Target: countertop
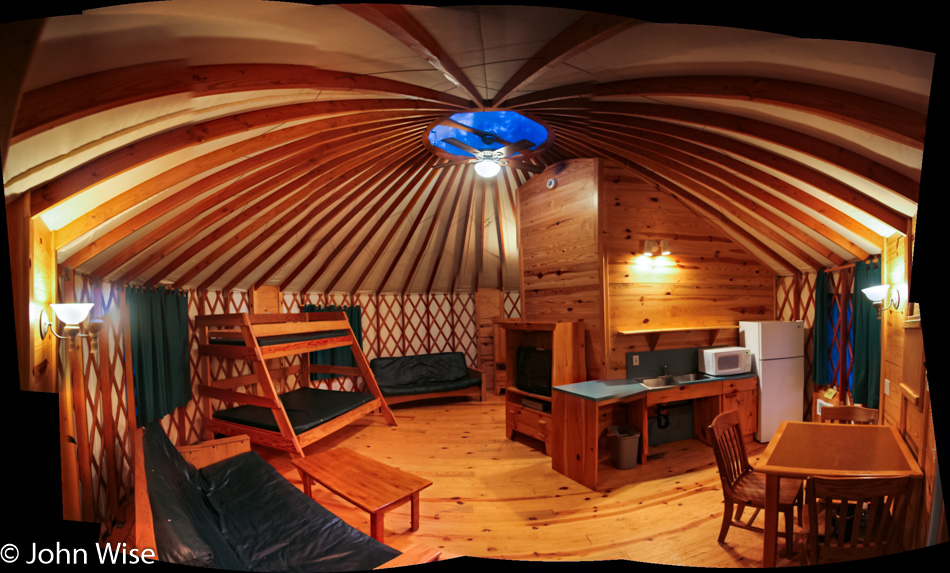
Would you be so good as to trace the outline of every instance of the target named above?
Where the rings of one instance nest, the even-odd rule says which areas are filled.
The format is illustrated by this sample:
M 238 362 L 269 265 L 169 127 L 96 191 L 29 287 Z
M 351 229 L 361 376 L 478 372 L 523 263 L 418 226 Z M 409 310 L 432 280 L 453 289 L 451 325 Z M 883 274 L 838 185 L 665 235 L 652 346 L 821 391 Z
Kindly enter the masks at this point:
M 727 376 L 710 376 L 702 379 L 677 383 L 658 387 L 649 387 L 633 379 L 599 380 L 594 380 L 570 384 L 554 386 L 552 390 L 566 393 L 593 401 L 598 401 L 627 398 L 652 391 L 665 390 L 673 387 L 735 379 L 745 379 L 756 376 L 752 373 L 744 373 Z

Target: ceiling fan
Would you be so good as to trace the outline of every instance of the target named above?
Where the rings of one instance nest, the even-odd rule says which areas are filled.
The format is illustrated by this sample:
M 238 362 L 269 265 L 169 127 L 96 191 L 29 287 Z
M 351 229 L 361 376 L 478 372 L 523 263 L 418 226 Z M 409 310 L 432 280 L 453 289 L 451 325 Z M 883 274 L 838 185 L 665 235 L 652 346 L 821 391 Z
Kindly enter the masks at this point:
M 476 135 L 485 146 L 504 145 L 496 149 L 478 149 L 469 144 L 452 137 L 444 138 L 440 140 L 472 155 L 472 159 L 457 160 L 440 164 L 434 167 L 464 164 L 474 164 L 476 172 L 483 177 L 490 177 L 496 175 L 502 166 L 525 170 L 538 173 L 544 169 L 540 166 L 534 165 L 515 160 L 509 157 L 536 146 L 533 142 L 527 139 L 522 139 L 513 143 L 507 141 L 493 133 L 462 124 L 450 118 L 441 124 Z

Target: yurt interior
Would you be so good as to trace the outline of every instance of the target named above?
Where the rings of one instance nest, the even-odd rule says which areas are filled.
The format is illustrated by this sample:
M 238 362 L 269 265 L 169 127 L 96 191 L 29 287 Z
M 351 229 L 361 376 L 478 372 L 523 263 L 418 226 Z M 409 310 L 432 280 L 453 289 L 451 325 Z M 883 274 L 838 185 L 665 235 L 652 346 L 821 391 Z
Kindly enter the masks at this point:
M 18 375 L 4 384 L 6 514 L 0 557 L 7 564 L 196 566 L 249 571 L 348 571 L 407 566 L 424 570 L 463 566 L 593 566 L 782 567 L 933 563 L 949 541 L 937 447 L 945 427 L 946 388 L 930 386 L 926 355 L 938 355 L 940 165 L 944 86 L 937 59 L 941 18 L 912 6 L 640 6 L 341 4 L 263 0 L 168 0 L 136 2 L 36 2 L 9 13 L 0 26 L 2 163 L 9 253 L 8 354 Z

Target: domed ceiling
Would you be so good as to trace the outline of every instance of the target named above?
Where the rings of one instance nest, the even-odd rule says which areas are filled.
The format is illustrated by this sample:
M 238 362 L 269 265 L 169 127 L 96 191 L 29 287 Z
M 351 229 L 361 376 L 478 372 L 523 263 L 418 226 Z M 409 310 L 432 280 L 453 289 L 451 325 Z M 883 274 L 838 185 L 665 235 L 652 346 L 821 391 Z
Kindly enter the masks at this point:
M 857 261 L 880 252 L 885 236 L 906 232 L 917 209 L 934 52 L 845 39 L 796 37 L 739 27 L 653 22 L 594 12 L 531 6 L 316 5 L 255 0 L 173 0 L 120 5 L 46 19 L 26 73 L 3 173 L 7 201 L 29 192 L 31 209 L 53 231 L 59 264 L 110 281 L 222 290 L 274 284 L 290 292 L 454 292 L 486 287 L 518 289 L 516 188 L 551 164 L 574 157 L 604 157 L 682 200 L 781 275 Z M 500 124 L 467 122 L 475 115 L 509 111 L 540 127 L 544 136 L 503 133 Z M 474 170 L 477 153 L 498 150 L 499 174 L 482 178 Z M 463 143 L 450 149 L 440 144 L 447 138 Z

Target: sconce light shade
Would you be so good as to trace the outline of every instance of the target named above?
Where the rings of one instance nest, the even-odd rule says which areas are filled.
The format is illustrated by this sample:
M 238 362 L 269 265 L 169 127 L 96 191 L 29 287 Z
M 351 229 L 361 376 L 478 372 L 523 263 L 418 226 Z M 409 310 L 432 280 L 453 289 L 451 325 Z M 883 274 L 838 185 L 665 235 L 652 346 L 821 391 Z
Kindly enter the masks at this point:
M 500 166 L 497 162 L 490 160 L 481 160 L 476 163 L 474 167 L 477 174 L 482 177 L 493 177 L 498 174 L 500 170 Z
M 661 255 L 670 255 L 671 253 L 668 240 L 664 240 L 666 239 L 660 241 L 660 249 Z
M 879 303 L 883 301 L 890 287 L 888 284 L 883 284 L 877 286 L 869 287 L 861 290 L 872 303 Z
M 70 304 L 51 304 L 54 313 L 57 318 L 66 325 L 73 326 L 80 324 L 87 318 L 95 303 L 72 303 Z

